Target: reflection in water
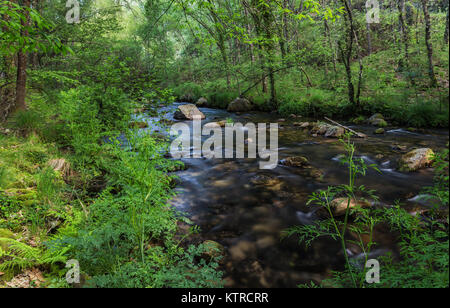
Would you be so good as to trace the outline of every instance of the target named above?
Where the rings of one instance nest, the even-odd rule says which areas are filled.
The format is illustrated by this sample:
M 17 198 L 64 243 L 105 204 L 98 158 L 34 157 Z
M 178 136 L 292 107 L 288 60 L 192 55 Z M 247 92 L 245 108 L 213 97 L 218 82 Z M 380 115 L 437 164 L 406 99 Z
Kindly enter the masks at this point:
M 315 221 L 314 209 L 306 205 L 310 193 L 331 185 L 346 183 L 348 175 L 346 166 L 337 162 L 344 149 L 336 139 L 314 138 L 305 131 L 293 126 L 288 119 L 279 133 L 279 160 L 292 156 L 305 156 L 312 166 L 324 172 L 323 180 L 313 180 L 291 167 L 279 166 L 273 170 L 259 170 L 258 159 L 183 159 L 188 169 L 177 173 L 180 179 L 172 204 L 179 210 L 185 212 L 202 230 L 201 238 L 218 241 L 226 247 L 227 252 L 222 265 L 226 275 L 227 287 L 292 287 L 311 280 L 319 281 L 328 276 L 331 270 L 341 269 L 343 265 L 343 255 L 339 244 L 329 239 L 318 240 L 307 251 L 294 237 L 281 240 L 281 234 L 286 228 L 300 224 L 311 224 Z M 383 173 L 371 170 L 358 183 L 376 190 L 382 204 L 393 204 L 397 199 L 406 202 L 416 202 L 412 197 L 419 194 L 423 187 L 432 184 L 433 174 L 431 169 L 408 174 L 396 172 L 396 163 L 401 153 L 392 149 L 392 144 L 401 145 L 408 149 L 425 146 L 438 150 L 448 142 L 448 134 L 440 131 L 427 135 L 404 133 L 400 129 L 384 135 L 373 135 L 373 127 L 359 126 L 353 128 L 370 136 L 366 139 L 355 139 L 358 157 L 362 158 L 369 164 L 375 164 Z M 248 122 L 259 123 L 277 122 L 277 115 L 257 112 L 238 115 L 221 110 L 200 108 L 207 118 L 204 123 L 228 119 L 244 124 Z M 395 251 L 394 237 L 388 230 L 376 229 L 374 238 L 380 245 L 374 249 L 373 254 L 382 254 L 388 251 Z M 144 117 L 150 126 L 149 130 L 166 133 L 157 124 L 160 118 Z M 166 122 L 171 120 L 176 104 L 165 109 L 167 113 L 162 117 Z M 355 261 L 361 257 L 361 251 L 356 247 L 348 246 Z

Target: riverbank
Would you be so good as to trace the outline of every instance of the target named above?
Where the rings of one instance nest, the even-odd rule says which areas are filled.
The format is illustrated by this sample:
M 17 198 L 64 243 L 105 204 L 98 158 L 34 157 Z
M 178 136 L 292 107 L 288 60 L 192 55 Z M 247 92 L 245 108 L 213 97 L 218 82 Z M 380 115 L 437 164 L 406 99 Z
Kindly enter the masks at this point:
M 83 131 L 84 143 L 74 143 L 74 135 L 67 134 L 67 128 L 75 123 L 67 119 L 61 124 L 60 118 L 36 117 L 36 108 L 26 112 L 26 119 L 39 118 L 39 128 L 27 120 L 28 127 L 19 127 L 20 121 L 16 117 L 8 124 L 8 128 L 2 128 L 0 136 L 0 287 L 25 288 L 46 287 L 218 287 L 222 285 L 221 272 L 217 270 L 216 248 L 207 243 L 189 246 L 185 239 L 196 230 L 192 227 L 182 230 L 178 227 L 185 219 L 168 204 L 173 195 L 173 177 L 167 174 L 177 165 L 161 156 L 167 144 L 154 136 L 140 132 L 135 128 L 118 135 L 106 132 L 108 139 L 98 140 L 99 126 Z M 68 269 L 80 274 L 67 279 Z M 75 268 L 66 267 L 68 260 L 75 260 Z M 88 148 L 86 140 L 95 140 Z M 55 121 L 66 127 L 55 126 Z M 54 133 L 50 137 L 47 129 Z

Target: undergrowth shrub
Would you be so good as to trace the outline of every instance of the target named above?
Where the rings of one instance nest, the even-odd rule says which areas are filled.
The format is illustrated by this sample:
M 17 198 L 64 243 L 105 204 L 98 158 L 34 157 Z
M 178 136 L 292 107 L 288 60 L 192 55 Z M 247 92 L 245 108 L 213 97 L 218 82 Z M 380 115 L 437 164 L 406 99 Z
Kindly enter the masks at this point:
M 180 287 L 188 285 L 201 286 L 220 284 L 221 273 L 217 271 L 217 264 L 214 259 L 207 263 L 203 260 L 194 262 L 194 258 L 199 257 L 203 252 L 199 247 L 185 249 L 181 247 L 181 242 L 174 240 L 177 229 L 177 220 L 174 210 L 167 204 L 172 194 L 170 186 L 171 180 L 164 171 L 171 168 L 172 163 L 163 158 L 162 154 L 168 145 L 155 141 L 149 134 L 127 133 L 127 148 L 117 140 L 103 146 L 103 150 L 110 152 L 115 159 L 105 161 L 103 166 L 107 171 L 108 186 L 96 200 L 89 206 L 89 214 L 75 235 L 63 236 L 54 242 L 61 246 L 70 248 L 69 256 L 78 260 L 83 271 L 92 278 L 88 281 L 87 286 L 96 287 L 160 287 L 165 286 Z M 188 283 L 181 277 L 192 278 Z
M 179 101 L 184 102 L 194 103 L 201 97 L 202 93 L 202 89 L 198 84 L 190 82 L 186 82 L 173 87 L 173 92 L 176 97 Z

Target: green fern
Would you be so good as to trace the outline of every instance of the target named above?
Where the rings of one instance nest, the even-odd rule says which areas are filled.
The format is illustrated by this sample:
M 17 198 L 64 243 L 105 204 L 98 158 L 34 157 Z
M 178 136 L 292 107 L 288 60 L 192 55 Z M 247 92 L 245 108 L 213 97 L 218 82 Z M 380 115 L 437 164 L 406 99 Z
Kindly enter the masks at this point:
M 65 255 L 70 249 L 70 247 L 65 247 L 61 249 L 53 249 L 41 250 L 41 249 L 32 247 L 26 244 L 10 238 L 0 238 L 0 242 L 5 243 L 8 247 L 6 251 L 0 247 L 0 271 L 3 271 L 11 273 L 17 270 L 22 271 L 35 266 L 44 265 L 52 265 L 58 263 L 64 263 L 68 260 Z
M 30 246 L 13 239 L 7 238 L 0 238 L 0 241 L 8 245 L 8 249 L 6 251 L 0 248 L 0 257 L 3 261 L 0 265 L 0 271 L 12 272 L 16 270 L 22 271 L 35 265 L 39 259 L 41 254 L 40 250 L 38 248 L 34 248 Z

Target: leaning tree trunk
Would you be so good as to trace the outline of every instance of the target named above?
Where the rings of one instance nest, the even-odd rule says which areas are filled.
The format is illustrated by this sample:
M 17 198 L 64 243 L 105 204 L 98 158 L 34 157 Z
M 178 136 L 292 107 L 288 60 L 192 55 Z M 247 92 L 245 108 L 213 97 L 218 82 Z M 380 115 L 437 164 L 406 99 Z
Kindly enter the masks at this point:
M 22 110 L 26 109 L 26 104 L 25 100 L 26 96 L 27 71 L 27 54 L 22 47 L 18 52 L 17 59 L 17 68 L 16 91 L 16 103 L 15 110 Z M 27 10 L 24 10 L 25 19 L 21 21 L 22 24 L 25 28 L 20 35 L 24 38 L 28 36 L 28 31 L 25 27 L 28 27 L 30 23 L 29 14 Z M 26 8 L 30 8 L 30 0 L 24 0 L 22 5 Z
M 428 72 L 430 80 L 430 83 L 431 87 L 435 87 L 437 84 L 437 82 L 434 71 L 433 58 L 433 49 L 431 39 L 431 24 L 430 15 L 428 9 L 428 0 L 421 0 L 424 14 L 425 24 L 425 41 L 427 49 L 428 61 Z

